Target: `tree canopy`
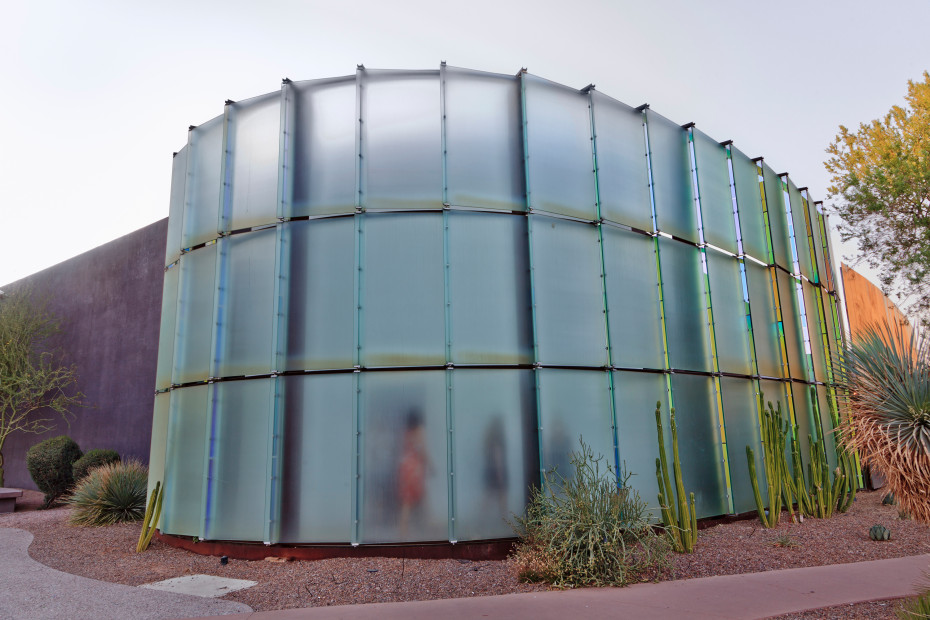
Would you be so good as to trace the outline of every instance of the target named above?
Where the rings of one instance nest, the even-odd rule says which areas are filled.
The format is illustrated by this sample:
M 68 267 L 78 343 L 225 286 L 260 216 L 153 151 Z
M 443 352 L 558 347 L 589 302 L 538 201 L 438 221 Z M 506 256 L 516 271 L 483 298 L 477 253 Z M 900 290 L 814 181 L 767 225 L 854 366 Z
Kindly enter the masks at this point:
M 926 325 L 930 323 L 930 75 L 925 70 L 922 82 L 909 81 L 905 107 L 895 105 L 883 118 L 860 124 L 858 130 L 852 131 L 843 126 L 827 150 L 830 157 L 824 165 L 832 176 L 829 190 L 833 211 L 843 219 L 837 227 L 843 240 L 855 239 L 858 245 L 858 258 L 864 259 L 868 265 L 880 271 L 881 285 L 885 293 L 898 295 L 903 309 Z

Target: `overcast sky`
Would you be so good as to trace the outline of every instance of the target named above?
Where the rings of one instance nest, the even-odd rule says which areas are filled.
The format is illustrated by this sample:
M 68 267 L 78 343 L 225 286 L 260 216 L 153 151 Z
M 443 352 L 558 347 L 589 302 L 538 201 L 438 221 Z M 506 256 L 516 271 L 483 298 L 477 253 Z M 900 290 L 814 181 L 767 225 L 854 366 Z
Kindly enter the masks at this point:
M 598 90 L 633 106 L 648 102 L 655 111 L 679 123 L 692 122 L 717 140 L 730 139 L 750 157 L 764 156 L 777 172 L 789 172 L 798 186 L 808 186 L 816 200 L 825 199 L 828 177 L 823 167 L 824 151 L 841 124 L 852 126 L 878 117 L 903 100 L 908 79 L 919 80 L 930 65 L 930 0 L 729 2 L 709 0 L 630 1 L 566 0 L 437 2 L 425 1 L 179 1 L 136 2 L 0 0 L 0 284 L 14 281 L 167 216 L 172 152 L 186 144 L 188 126 L 222 114 L 225 99 L 239 100 L 279 89 L 282 77 L 300 80 L 351 74 L 356 67 L 414 69 L 437 68 L 442 59 L 454 66 L 511 74 L 526 66 L 532 74 L 579 88 L 594 82 Z

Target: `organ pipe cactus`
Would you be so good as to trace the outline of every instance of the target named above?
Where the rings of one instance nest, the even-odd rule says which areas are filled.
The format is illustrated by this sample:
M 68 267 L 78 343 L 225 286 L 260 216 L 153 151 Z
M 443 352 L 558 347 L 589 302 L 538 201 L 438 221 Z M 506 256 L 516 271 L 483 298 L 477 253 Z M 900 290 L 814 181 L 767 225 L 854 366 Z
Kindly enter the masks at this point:
M 697 531 L 694 493 L 690 493 L 690 503 L 687 497 L 684 487 L 680 463 L 675 415 L 675 408 L 670 409 L 670 421 L 673 455 L 673 472 L 675 483 L 675 496 L 678 500 L 673 502 L 672 486 L 668 470 L 660 409 L 662 404 L 658 401 L 655 412 L 660 456 L 656 460 L 656 473 L 659 490 L 658 499 L 663 523 L 670 535 L 674 549 L 680 553 L 692 553 Z
M 164 489 L 159 480 L 156 484 L 148 503 L 141 534 L 137 546 L 137 552 L 142 552 L 146 550 L 150 544 L 160 517 L 164 493 Z
M 784 452 L 786 427 L 781 420 L 780 409 L 776 412 L 770 402 L 768 411 L 762 408 L 761 427 L 766 487 L 769 510 L 766 512 L 757 480 L 754 452 L 750 446 L 746 446 L 747 458 L 751 483 L 759 517 L 765 528 L 773 528 L 777 526 L 782 508 L 783 497 L 790 498 L 783 488 L 787 476 Z M 760 393 L 760 404 L 763 397 Z

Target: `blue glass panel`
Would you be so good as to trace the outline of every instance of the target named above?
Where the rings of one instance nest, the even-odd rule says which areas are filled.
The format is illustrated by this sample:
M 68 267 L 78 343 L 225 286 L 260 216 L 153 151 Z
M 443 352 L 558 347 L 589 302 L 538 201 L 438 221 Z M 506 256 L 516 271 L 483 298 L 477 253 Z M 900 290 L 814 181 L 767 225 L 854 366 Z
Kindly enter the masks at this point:
M 708 248 L 706 254 L 710 284 L 718 366 L 720 371 L 744 374 L 752 374 L 749 333 L 746 318 L 746 306 L 743 294 L 742 280 L 737 259 L 715 251 Z
M 207 414 L 210 386 L 202 385 L 170 391 L 170 414 L 167 432 L 167 447 L 165 461 L 163 513 L 161 520 L 161 531 L 179 536 L 200 536 L 202 532 L 202 517 L 205 475 L 204 466 L 207 441 Z
M 671 239 L 659 238 L 659 246 L 662 274 L 666 334 L 669 352 L 670 368 L 706 371 L 712 370 L 707 307 L 704 291 L 704 274 L 700 252 L 698 248 Z
M 178 259 L 181 248 L 181 231 L 184 215 L 184 211 L 189 147 L 185 145 L 172 159 L 172 175 L 170 195 L 169 218 L 166 247 L 165 265 L 171 264 Z
M 226 224 L 226 230 L 235 230 L 275 222 L 276 218 L 280 143 L 281 136 L 280 117 L 281 94 L 275 92 L 230 105 L 227 135 L 227 167 L 229 171 L 231 218 Z
M 748 512 L 756 509 L 747 462 L 746 447 L 751 446 L 755 456 L 755 464 L 760 491 L 765 501 L 765 462 L 759 427 L 758 400 L 754 383 L 750 380 L 727 377 L 720 377 L 726 431 L 727 447 L 734 507 L 736 513 Z
M 766 234 L 761 189 L 757 165 L 738 149 L 731 147 L 731 157 L 738 204 L 740 231 L 744 253 L 754 257 L 762 262 L 768 262 L 768 240 Z
M 188 248 L 217 237 L 219 211 L 222 192 L 222 181 L 221 177 L 223 148 L 224 116 L 221 115 L 191 130 L 188 155 L 190 161 L 185 194 L 185 203 L 181 236 L 181 248 Z
M 745 264 L 750 304 L 755 351 L 759 373 L 764 376 L 782 377 L 781 346 L 770 269 L 746 260 Z
M 763 170 L 765 197 L 771 233 L 775 263 L 790 271 L 792 270 L 792 255 L 788 228 L 789 224 L 784 200 L 783 185 L 781 179 L 767 164 L 763 162 Z
M 669 120 L 647 109 L 646 114 L 649 139 L 649 147 L 657 222 L 659 230 L 684 239 L 695 242 L 699 242 L 694 200 L 690 156 L 688 146 L 688 132 Z
M 214 315 L 216 244 L 212 244 L 182 256 L 180 262 L 180 280 L 178 292 L 178 310 L 172 379 L 172 383 L 177 384 L 199 381 L 204 381 L 209 378 L 212 355 L 212 339 Z
M 706 242 L 734 253 L 738 252 L 726 152 L 726 148 L 699 130 L 693 129 L 693 138 L 700 199 L 704 238 Z

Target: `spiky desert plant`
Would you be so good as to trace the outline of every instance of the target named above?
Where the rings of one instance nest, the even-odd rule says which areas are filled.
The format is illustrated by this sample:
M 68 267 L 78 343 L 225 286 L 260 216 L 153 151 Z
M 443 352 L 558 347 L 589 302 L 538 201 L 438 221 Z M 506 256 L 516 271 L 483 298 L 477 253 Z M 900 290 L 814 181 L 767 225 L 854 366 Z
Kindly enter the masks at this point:
M 916 520 L 930 524 L 930 342 L 925 333 L 911 332 L 910 336 L 901 329 L 886 325 L 867 329 L 851 343 L 847 356 L 847 381 L 849 392 L 849 414 L 841 429 L 841 439 L 848 448 L 858 451 L 862 462 L 874 468 L 884 475 L 900 509 L 910 514 Z
M 75 525 L 88 526 L 100 526 L 141 520 L 145 514 L 148 472 L 146 467 L 136 460 L 106 464 L 93 470 L 77 484 L 71 496 L 64 501 L 73 507 L 70 522 Z

